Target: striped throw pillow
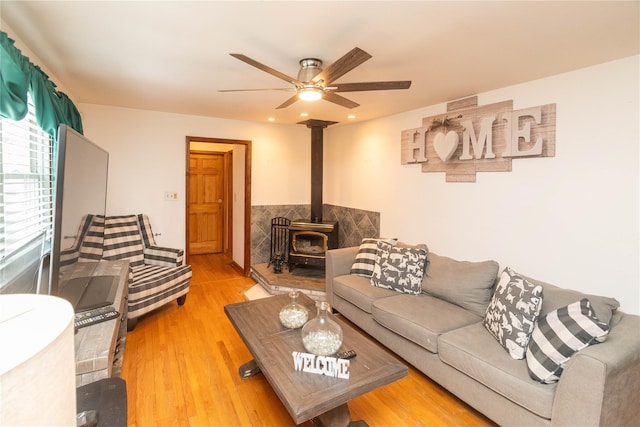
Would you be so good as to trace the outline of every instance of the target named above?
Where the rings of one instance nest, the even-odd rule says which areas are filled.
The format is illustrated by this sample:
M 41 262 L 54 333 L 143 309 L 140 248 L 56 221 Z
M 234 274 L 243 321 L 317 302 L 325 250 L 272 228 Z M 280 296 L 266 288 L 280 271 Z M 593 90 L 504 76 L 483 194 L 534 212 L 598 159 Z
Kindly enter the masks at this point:
M 350 275 L 356 275 L 368 278 L 371 278 L 374 268 L 376 262 L 377 246 L 378 241 L 383 241 L 394 245 L 398 239 L 363 238 L 360 247 L 350 271 Z
M 532 379 L 542 383 L 549 384 L 557 382 L 566 364 L 576 352 L 592 344 L 603 342 L 609 333 L 609 325 L 600 322 L 594 312 L 588 299 L 586 298 L 551 312 L 540 319 L 532 334 L 527 350 L 526 357 L 529 374 Z

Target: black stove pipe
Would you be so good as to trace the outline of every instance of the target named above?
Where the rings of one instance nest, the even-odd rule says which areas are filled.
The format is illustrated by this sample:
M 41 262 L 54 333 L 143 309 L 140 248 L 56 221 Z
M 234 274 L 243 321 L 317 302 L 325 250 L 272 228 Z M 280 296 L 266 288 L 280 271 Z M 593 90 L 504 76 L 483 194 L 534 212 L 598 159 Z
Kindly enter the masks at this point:
M 323 129 L 338 122 L 323 121 L 321 120 L 310 119 L 297 124 L 303 124 L 311 129 L 311 218 L 311 222 L 318 223 L 322 222 L 323 199 Z
M 311 127 L 311 222 L 317 223 L 322 221 L 323 189 L 323 127 L 314 126 L 316 127 Z

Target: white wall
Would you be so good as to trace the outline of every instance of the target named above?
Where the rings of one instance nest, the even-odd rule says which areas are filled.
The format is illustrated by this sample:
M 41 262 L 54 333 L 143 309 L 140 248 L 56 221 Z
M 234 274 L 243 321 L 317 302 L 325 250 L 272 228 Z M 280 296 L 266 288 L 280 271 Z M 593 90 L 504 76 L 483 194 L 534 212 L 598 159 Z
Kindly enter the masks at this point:
M 185 208 L 186 136 L 248 140 L 252 141 L 252 205 L 308 203 L 310 184 L 308 179 L 299 179 L 300 176 L 310 177 L 310 145 L 307 127 L 301 126 L 286 126 L 274 124 L 265 124 L 122 108 L 89 104 L 79 104 L 78 108 L 82 116 L 85 135 L 110 153 L 107 211 L 109 215 L 144 213 L 149 214 L 154 232 L 162 234 L 156 240 L 162 246 L 185 248 Z M 244 245 L 234 239 L 233 258 L 240 266 L 244 266 L 243 255 Z M 164 191 L 177 192 L 178 201 L 164 201 Z
M 446 112 L 446 104 L 438 105 L 360 124 L 330 128 L 325 133 L 325 203 L 381 212 L 381 234 L 413 243 L 424 242 L 436 253 L 464 260 L 492 259 L 534 278 L 591 293 L 613 296 L 619 300 L 624 311 L 640 314 L 639 241 L 639 129 L 640 57 L 636 56 L 479 95 L 479 106 L 512 99 L 516 110 L 556 102 L 556 156 L 551 158 L 514 159 L 512 172 L 477 173 L 477 183 L 446 183 L 444 173 L 421 173 L 420 165 L 400 165 L 400 131 L 422 126 L 422 118 Z

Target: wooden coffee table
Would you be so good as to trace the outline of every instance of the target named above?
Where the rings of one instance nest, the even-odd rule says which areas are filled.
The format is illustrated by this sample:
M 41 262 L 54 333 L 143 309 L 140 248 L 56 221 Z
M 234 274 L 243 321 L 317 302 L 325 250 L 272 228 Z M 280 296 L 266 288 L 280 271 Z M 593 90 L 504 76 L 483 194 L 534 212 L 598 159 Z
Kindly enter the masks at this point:
M 350 379 L 336 378 L 294 370 L 292 351 L 305 352 L 301 337 L 301 329 L 287 329 L 280 324 L 278 313 L 291 300 L 287 294 L 262 299 L 226 305 L 225 312 L 251 353 L 254 359 L 240 368 L 241 376 L 246 377 L 247 371 L 262 372 L 292 417 L 296 424 L 312 419 L 316 426 L 330 426 L 367 425 L 362 421 L 352 423 L 347 402 L 365 393 L 404 377 L 408 375 L 408 369 L 393 356 L 339 318 L 330 314 L 331 318 L 340 324 L 343 330 L 343 342 L 342 349 L 354 349 L 357 355 L 349 365 Z M 316 314 L 315 302 L 302 293 L 298 299 L 300 303 L 308 308 L 312 319 Z

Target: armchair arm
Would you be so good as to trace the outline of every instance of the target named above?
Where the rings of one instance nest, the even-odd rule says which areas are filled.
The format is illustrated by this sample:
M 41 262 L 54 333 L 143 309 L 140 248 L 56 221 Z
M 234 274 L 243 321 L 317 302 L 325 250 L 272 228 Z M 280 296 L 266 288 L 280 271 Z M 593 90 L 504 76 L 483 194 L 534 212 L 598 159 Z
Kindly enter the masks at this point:
M 589 347 L 576 353 L 565 369 L 559 381 L 553 406 L 552 425 L 608 426 L 637 424 L 638 406 L 640 399 L 640 327 L 640 316 L 618 313 L 612 320 L 612 328 L 606 341 Z
M 184 250 L 180 249 L 168 248 L 156 246 L 152 246 L 144 249 L 144 264 L 172 267 L 177 267 L 183 265 Z
M 327 302 L 333 307 L 333 294 L 332 290 L 333 284 L 333 278 L 338 276 L 350 274 L 351 267 L 359 250 L 359 246 L 350 247 L 330 250 L 326 252 L 326 292 Z

